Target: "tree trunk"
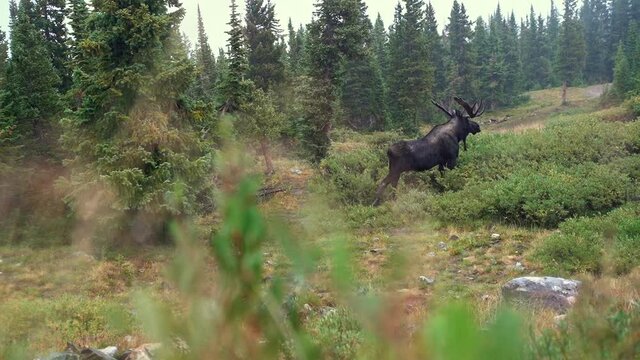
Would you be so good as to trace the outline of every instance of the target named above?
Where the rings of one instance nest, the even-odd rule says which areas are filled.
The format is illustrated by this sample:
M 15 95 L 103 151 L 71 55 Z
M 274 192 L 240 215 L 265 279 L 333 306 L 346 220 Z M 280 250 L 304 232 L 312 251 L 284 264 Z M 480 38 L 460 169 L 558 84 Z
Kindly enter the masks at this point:
M 562 91 L 562 104 L 563 106 L 568 104 L 567 97 L 567 81 L 565 81 L 563 82 Z
M 264 158 L 266 169 L 266 175 L 270 175 L 274 173 L 274 170 L 272 160 L 270 155 L 269 150 L 267 139 L 263 137 L 260 142 L 261 150 L 262 154 Z

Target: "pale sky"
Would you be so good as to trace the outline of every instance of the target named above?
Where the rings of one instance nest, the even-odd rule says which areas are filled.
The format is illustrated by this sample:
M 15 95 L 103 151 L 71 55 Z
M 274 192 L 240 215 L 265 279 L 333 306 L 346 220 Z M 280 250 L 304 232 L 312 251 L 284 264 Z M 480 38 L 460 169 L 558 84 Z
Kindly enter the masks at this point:
M 219 47 L 225 47 L 227 36 L 224 32 L 228 30 L 229 10 L 230 0 L 183 0 L 183 5 L 186 10 L 186 16 L 182 24 L 183 30 L 189 37 L 194 44 L 195 42 L 197 18 L 196 10 L 199 3 L 210 43 L 216 54 Z M 551 0 L 463 0 L 469 16 L 471 20 L 475 20 L 478 16 L 488 17 L 500 2 L 504 13 L 509 13 L 513 10 L 518 20 L 527 15 L 531 6 L 539 13 L 548 14 Z M 310 22 L 316 0 L 271 0 L 275 5 L 276 12 L 281 21 L 281 27 L 285 32 L 289 17 L 297 28 L 301 23 L 306 24 Z M 372 21 L 380 12 L 387 28 L 392 23 L 396 0 L 366 0 Z M 454 0 L 432 0 L 440 28 L 446 23 Z M 0 0 L 0 27 L 3 31 L 7 31 L 9 19 L 8 0 Z M 238 0 L 239 10 L 244 15 L 244 0 Z M 555 0 L 556 8 L 562 9 L 562 0 Z

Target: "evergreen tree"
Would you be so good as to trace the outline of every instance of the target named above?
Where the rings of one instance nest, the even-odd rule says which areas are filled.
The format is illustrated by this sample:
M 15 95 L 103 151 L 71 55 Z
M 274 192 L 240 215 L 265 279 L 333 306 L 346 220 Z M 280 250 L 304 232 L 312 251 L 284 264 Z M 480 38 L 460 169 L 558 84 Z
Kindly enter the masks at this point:
M 394 36 L 394 47 L 391 51 L 393 56 L 402 58 L 393 62 L 400 63 L 399 67 L 390 68 L 390 76 L 395 79 L 389 88 L 389 104 L 391 116 L 391 122 L 394 128 L 400 129 L 407 134 L 415 134 L 419 129 L 420 122 L 430 113 L 429 102 L 433 95 L 434 77 L 434 67 L 429 61 L 429 52 L 427 48 L 425 25 L 424 2 L 420 0 L 405 0 L 404 12 L 400 19 L 399 28 Z
M 536 15 L 532 6 L 526 22 L 521 28 L 521 55 L 523 67 L 523 73 L 524 87 L 527 89 L 536 89 L 541 87 L 541 80 L 539 76 L 540 66 L 540 43 L 538 41 L 543 30 L 538 28 L 538 23 L 536 19 Z
M 585 63 L 585 42 L 582 27 L 576 16 L 576 4 L 577 0 L 564 0 L 564 10 L 563 19 L 558 46 L 558 52 L 556 56 L 556 70 L 557 78 L 566 86 L 579 84 L 582 80 Z M 566 102 L 565 98 L 562 102 Z
M 281 83 L 284 79 L 284 65 L 282 61 L 282 48 L 277 45 L 277 35 L 279 31 L 278 22 L 275 18 L 275 14 L 274 5 L 268 0 L 265 4 L 263 0 L 247 0 L 246 5 L 246 13 L 245 20 L 246 24 L 245 33 L 247 41 L 249 70 L 248 74 L 249 78 L 257 87 L 266 91 L 272 86 Z
M 57 90 L 60 80 L 51 62 L 48 49 L 45 41 L 27 14 L 28 9 L 21 5 L 18 10 L 17 17 L 11 28 L 11 58 L 7 71 L 7 85 L 1 100 L 2 112 L 5 117 L 3 127 L 15 126 L 16 136 L 22 136 L 34 141 L 35 151 L 47 151 L 53 126 L 52 122 L 61 109 L 60 97 Z
M 608 30 L 606 24 L 608 20 L 608 12 L 607 5 L 605 0 L 584 0 L 581 12 L 581 17 L 584 33 L 586 49 L 585 68 L 585 80 L 590 83 L 602 82 L 607 80 L 609 71 L 606 67 L 608 64 L 608 56 L 607 51 L 608 45 L 607 40 Z
M 373 29 L 371 39 L 372 43 L 373 53 L 374 54 L 378 69 L 384 73 L 386 71 L 388 64 L 388 55 L 387 51 L 388 41 L 388 35 L 386 31 L 384 23 L 380 14 L 378 13 Z
M 62 143 L 71 155 L 68 161 L 72 174 L 69 180 L 70 198 L 89 194 L 95 196 L 96 189 L 104 190 L 116 198 L 108 203 L 119 216 L 107 222 L 128 231 L 141 217 L 150 228 L 147 236 L 157 238 L 165 227 L 167 219 L 175 215 L 195 213 L 199 192 L 204 188 L 211 170 L 207 147 L 192 125 L 196 122 L 181 99 L 194 79 L 194 70 L 178 31 L 184 12 L 177 3 L 163 0 L 148 0 L 144 2 L 93 2 L 94 10 L 88 18 L 90 30 L 85 40 L 93 46 L 81 48 L 78 74 L 74 79 L 74 92 L 81 94 L 80 106 L 63 120 L 64 132 Z M 136 232 L 134 236 L 144 237 L 142 233 Z
M 10 0 L 9 4 L 10 20 L 10 26 L 14 26 L 12 25 L 15 24 L 17 20 L 18 10 L 18 6 L 15 0 Z
M 340 72 L 343 61 L 356 61 L 366 56 L 366 43 L 369 39 L 369 30 L 371 26 L 366 14 L 366 6 L 362 0 L 356 0 L 347 2 L 339 0 L 320 0 L 316 5 L 315 18 L 308 28 L 308 40 L 306 44 L 307 59 L 309 60 L 309 73 L 312 79 L 309 83 L 308 96 L 313 97 L 306 103 L 303 142 L 315 160 L 324 157 L 330 143 L 329 136 L 337 110 L 335 106 L 336 90 L 340 83 Z
M 251 84 L 246 78 L 248 71 L 247 53 L 244 35 L 239 13 L 238 14 L 236 1 L 232 0 L 230 6 L 231 12 L 230 21 L 228 24 L 231 28 L 227 33 L 229 37 L 227 42 L 228 46 L 227 71 L 219 87 L 218 92 L 222 105 L 221 109 L 223 113 L 228 112 L 234 112 L 240 108 L 248 95 L 249 95 Z
M 471 27 L 471 23 L 468 19 L 464 5 L 454 0 L 449 19 L 449 23 L 446 28 L 448 34 L 449 50 L 448 79 L 449 87 L 447 91 L 451 94 L 462 97 L 470 98 L 473 94 L 472 86 L 473 82 L 473 74 L 471 70 L 471 66 L 473 62 L 469 46 L 469 41 L 472 36 Z
M 2 92 L 5 87 L 6 81 L 6 77 L 8 62 L 8 42 L 6 37 L 6 33 L 0 29 L 0 92 Z
M 294 28 L 291 19 L 289 19 L 288 30 L 288 41 L 287 45 L 288 49 L 288 72 L 291 77 L 296 77 L 302 75 L 303 71 L 303 58 L 304 54 L 303 31 L 302 27 L 297 32 Z
M 61 80 L 59 88 L 64 92 L 71 86 L 71 71 L 68 66 L 69 55 L 66 18 L 67 12 L 65 0 L 36 0 L 32 20 L 37 29 L 41 32 L 44 37 L 50 56 L 51 61 Z
M 503 40 L 502 48 L 504 59 L 504 69 L 505 73 L 504 78 L 504 84 L 503 88 L 504 98 L 500 100 L 502 105 L 510 105 L 514 104 L 516 98 L 522 90 L 522 66 L 520 60 L 520 55 L 518 37 L 518 29 L 514 13 L 512 12 L 508 22 L 503 30 Z
M 623 98 L 633 89 L 633 78 L 629 75 L 631 75 L 631 68 L 625 52 L 624 46 L 622 42 L 620 42 L 616 54 L 614 74 L 614 91 L 618 97 Z
M 556 62 L 556 56 L 558 52 L 558 46 L 560 34 L 560 21 L 557 9 L 553 0 L 551 0 L 551 8 L 549 16 L 547 20 L 546 40 L 549 45 L 549 60 L 552 65 Z M 555 78 L 555 72 L 552 79 L 552 85 L 559 85 L 559 80 Z
M 215 58 L 209 44 L 207 35 L 204 28 L 203 20 L 201 14 L 200 8 L 198 5 L 197 12 L 197 25 L 198 35 L 195 50 L 196 71 L 195 94 L 197 99 L 206 100 L 212 99 L 214 94 L 213 94 L 216 84 L 216 67 Z
M 430 1 L 427 5 L 425 15 L 425 25 L 426 47 L 428 52 L 429 62 L 434 70 L 434 82 L 433 87 L 434 97 L 439 98 L 444 92 L 447 86 L 446 81 L 444 47 L 441 36 L 438 31 L 438 26 L 434 9 Z
M 482 17 L 478 17 L 476 21 L 471 44 L 472 50 L 475 56 L 473 67 L 473 70 L 476 75 L 473 85 L 473 90 L 476 98 L 481 98 L 486 101 L 490 99 L 488 97 L 492 92 L 492 79 L 491 74 L 493 62 L 497 60 L 491 52 L 492 48 L 490 43 L 489 32 L 486 24 Z
M 69 19 L 69 24 L 72 30 L 73 38 L 72 45 L 74 48 L 78 47 L 87 34 L 87 20 L 89 16 L 89 10 L 85 0 L 70 0 Z

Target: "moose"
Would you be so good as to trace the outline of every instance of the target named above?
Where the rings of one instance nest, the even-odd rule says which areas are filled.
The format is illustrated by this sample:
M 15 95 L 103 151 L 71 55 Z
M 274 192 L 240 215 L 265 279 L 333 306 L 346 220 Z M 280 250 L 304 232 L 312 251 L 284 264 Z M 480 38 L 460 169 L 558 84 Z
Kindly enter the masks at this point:
M 471 106 L 461 98 L 454 96 L 454 100 L 464 108 L 466 115 L 457 110 L 450 110 L 432 100 L 432 103 L 447 115 L 449 119 L 446 123 L 435 126 L 429 133 L 420 139 L 408 141 L 402 141 L 392 144 L 387 151 L 389 163 L 389 173 L 382 181 L 377 190 L 374 206 L 379 205 L 385 189 L 390 183 L 395 190 L 402 173 L 410 171 L 426 171 L 438 165 L 440 173 L 444 173 L 445 168 L 452 169 L 456 166 L 459 153 L 459 142 L 463 142 L 464 151 L 468 150 L 466 140 L 469 134 L 476 134 L 480 132 L 480 124 L 470 119 L 481 116 L 485 110 L 482 101 Z

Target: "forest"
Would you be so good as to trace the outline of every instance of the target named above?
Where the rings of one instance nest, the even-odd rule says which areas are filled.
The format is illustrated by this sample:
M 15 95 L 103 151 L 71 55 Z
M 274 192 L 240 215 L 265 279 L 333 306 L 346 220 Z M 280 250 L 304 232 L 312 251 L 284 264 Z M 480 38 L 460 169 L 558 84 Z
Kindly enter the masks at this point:
M 487 18 L 470 15 L 462 1 L 454 0 L 446 24 L 439 24 L 432 2 L 422 0 L 398 0 L 391 25 L 369 17 L 366 0 L 316 0 L 312 22 L 298 26 L 278 20 L 278 0 L 247 0 L 217 9 L 228 14 L 225 48 L 212 49 L 205 27 L 208 14 L 197 10 L 197 39 L 191 39 L 180 30 L 186 11 L 178 0 L 9 0 L 9 29 L 0 29 L 0 359 L 410 359 L 628 359 L 640 357 L 640 60 L 640 0 L 552 0 L 550 13 L 540 13 L 532 6 L 528 15 L 518 19 L 505 0 Z M 467 134 L 452 167 L 408 172 L 377 201 L 377 189 L 389 171 L 390 147 L 404 140 L 418 139 L 457 115 L 481 127 Z M 524 299 L 510 293 L 510 285 L 533 277 L 562 283 Z

